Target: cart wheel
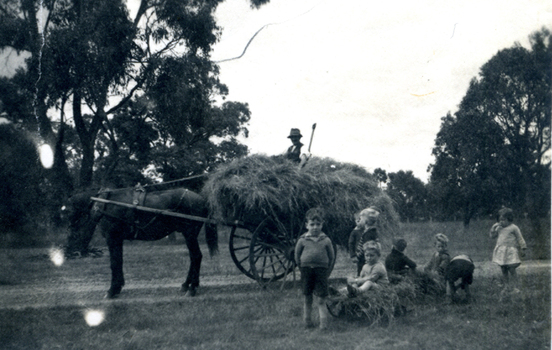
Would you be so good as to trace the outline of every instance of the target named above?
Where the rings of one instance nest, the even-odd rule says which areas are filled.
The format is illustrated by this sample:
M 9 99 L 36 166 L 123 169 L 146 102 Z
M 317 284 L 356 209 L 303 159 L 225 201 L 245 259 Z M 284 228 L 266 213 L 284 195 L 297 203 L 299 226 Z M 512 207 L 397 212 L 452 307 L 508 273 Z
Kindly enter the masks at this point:
M 251 270 L 249 261 L 250 249 L 252 234 L 249 230 L 238 228 L 235 226 L 233 226 L 230 234 L 229 241 L 229 248 L 231 257 L 238 269 L 248 277 L 255 279 L 254 275 Z
M 296 265 L 294 259 L 294 252 L 296 239 L 295 235 L 273 219 L 267 218 L 261 222 L 254 232 L 252 236 L 249 253 L 251 271 L 255 279 L 259 282 L 268 282 L 281 279 L 294 270 Z

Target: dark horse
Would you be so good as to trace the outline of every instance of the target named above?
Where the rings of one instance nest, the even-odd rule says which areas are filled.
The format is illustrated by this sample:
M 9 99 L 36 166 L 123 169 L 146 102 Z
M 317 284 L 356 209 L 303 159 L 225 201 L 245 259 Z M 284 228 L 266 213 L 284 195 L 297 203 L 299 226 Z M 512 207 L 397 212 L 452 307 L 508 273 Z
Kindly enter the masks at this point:
M 138 187 L 110 190 L 101 190 L 95 197 L 113 202 L 125 203 L 126 206 L 95 201 L 86 207 L 90 209 L 89 220 L 81 223 L 85 236 L 90 235 L 90 227 L 98 224 L 107 243 L 109 251 L 112 276 L 110 288 L 107 293 L 106 297 L 111 298 L 116 297 L 121 291 L 125 283 L 123 273 L 123 240 L 142 240 L 149 241 L 161 239 L 176 231 L 183 234 L 189 251 L 190 265 L 187 277 L 181 288 L 190 296 L 194 296 L 199 285 L 200 268 L 202 256 L 198 242 L 198 236 L 203 225 L 205 228 L 207 244 L 211 255 L 217 250 L 218 240 L 216 225 L 211 222 L 172 216 L 165 214 L 178 213 L 205 219 L 209 216 L 207 203 L 199 194 L 185 188 L 177 188 L 159 191 L 147 191 L 145 187 Z M 140 207 L 152 209 L 157 212 L 141 210 Z M 73 214 L 73 221 L 82 216 Z M 75 224 L 71 224 L 72 231 L 76 229 Z M 71 232 L 70 236 L 78 236 Z M 80 205 L 81 211 L 84 206 Z

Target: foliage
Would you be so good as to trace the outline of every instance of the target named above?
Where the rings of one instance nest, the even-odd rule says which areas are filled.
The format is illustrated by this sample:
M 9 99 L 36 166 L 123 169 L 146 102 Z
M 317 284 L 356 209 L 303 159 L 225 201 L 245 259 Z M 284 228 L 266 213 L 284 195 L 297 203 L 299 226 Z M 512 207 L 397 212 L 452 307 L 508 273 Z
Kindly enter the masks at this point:
M 207 156 L 201 155 L 202 165 L 193 171 L 202 172 L 212 166 L 211 162 L 243 154 L 247 150 L 235 140 L 238 134 L 248 135 L 243 125 L 250 119 L 247 105 L 234 102 L 222 107 L 214 102 L 225 98 L 229 90 L 218 81 L 218 68 L 210 62 L 211 47 L 217 41 L 221 30 L 216 24 L 214 12 L 221 0 L 184 1 L 168 0 L 153 2 L 145 0 L 139 1 L 137 11 L 132 19 L 124 1 L 102 0 L 87 2 L 76 0 L 51 1 L 11 0 L 0 4 L 0 47 L 31 52 L 25 70 L 21 70 L 3 86 L 18 94 L 2 96 L 8 118 L 30 130 L 39 130 L 43 138 L 52 145 L 59 144 L 58 160 L 53 171 L 79 174 L 74 181 L 82 188 L 92 184 L 94 171 L 99 172 L 97 181 L 118 179 L 115 174 L 129 174 L 123 183 L 139 178 L 147 159 L 155 156 L 146 148 L 181 146 L 190 155 L 196 150 L 220 145 Z M 117 118 L 125 118 L 124 124 L 131 129 L 141 126 L 129 127 L 135 117 L 137 125 L 152 124 L 159 135 L 156 139 L 150 133 L 141 140 L 132 139 L 126 130 L 110 124 Z M 71 138 L 63 140 L 64 134 L 73 128 L 78 140 Z M 15 99 L 9 96 L 14 96 L 31 108 L 17 108 Z M 133 109 L 144 97 L 148 102 L 138 110 Z M 186 133 L 191 133 L 196 142 L 189 143 Z M 258 7 L 267 1 L 254 1 L 251 6 Z M 220 127 L 216 125 L 221 119 L 226 123 Z M 137 140 L 140 146 L 138 150 L 133 149 Z M 214 143 L 213 136 L 221 139 Z M 76 157 L 68 151 L 78 152 Z M 65 109 L 67 102 L 72 109 Z M 94 158 L 99 152 L 101 159 Z M 68 165 L 76 168 L 68 170 Z M 134 168 L 134 175 L 129 173 Z
M 220 0 L 182 1 L 178 0 L 136 1 L 137 12 L 130 12 L 124 0 L 8 0 L 0 3 L 0 49 L 30 52 L 24 69 L 19 69 L 13 78 L 0 78 L 0 113 L 12 122 L 32 133 L 38 132 L 41 139 L 55 150 L 54 167 L 44 175 L 51 186 L 52 207 L 58 208 L 75 187 L 79 190 L 95 185 L 126 186 L 160 179 L 170 179 L 204 172 L 221 162 L 245 155 L 248 149 L 238 141 L 237 136 L 247 136 L 246 126 L 251 116 L 247 104 L 225 100 L 229 89 L 218 80 L 218 67 L 210 61 L 210 51 L 220 34 L 214 14 Z M 153 168 L 156 179 L 147 178 L 145 172 Z M 268 1 L 252 1 L 252 7 L 257 8 Z
M 402 170 L 395 173 L 389 173 L 388 177 L 389 179 L 386 192 L 397 204 L 398 211 L 400 214 L 402 220 L 415 221 L 427 218 L 427 197 L 425 184 L 419 179 L 414 176 L 412 171 L 402 171 Z
M 374 177 L 377 179 L 380 184 L 384 184 L 387 182 L 388 178 L 387 172 L 385 170 L 380 168 L 376 168 L 373 173 Z
M 552 36 L 546 28 L 530 36 L 531 50 L 517 44 L 510 48 L 501 50 L 482 67 L 478 77 L 473 79 L 457 113 L 444 117 L 432 151 L 436 159 L 431 168 L 431 186 L 437 205 L 445 205 L 445 212 L 452 213 L 461 210 L 466 226 L 475 214 L 487 214 L 495 211 L 503 205 L 509 206 L 536 217 L 546 215 L 550 209 L 550 130 L 552 103 L 552 73 L 550 63 L 552 59 Z
M 41 178 L 42 174 L 42 168 L 40 164 L 36 147 L 32 139 L 23 131 L 17 129 L 11 124 L 0 124 L 0 226 L 3 228 L 0 233 L 6 234 L 12 231 L 18 231 L 26 224 L 30 223 L 43 202 L 43 193 L 41 189 L 43 185 Z

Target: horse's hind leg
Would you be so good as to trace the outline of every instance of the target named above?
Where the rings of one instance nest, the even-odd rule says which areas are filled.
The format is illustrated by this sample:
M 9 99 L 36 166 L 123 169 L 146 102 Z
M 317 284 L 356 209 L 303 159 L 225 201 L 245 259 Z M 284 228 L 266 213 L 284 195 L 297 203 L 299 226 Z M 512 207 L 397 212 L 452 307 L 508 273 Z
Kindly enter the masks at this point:
M 113 233 L 107 234 L 106 239 L 110 254 L 110 263 L 112 276 L 110 289 L 108 291 L 105 298 L 113 298 L 120 294 L 121 290 L 125 283 L 124 281 L 123 268 L 123 239 L 118 236 L 113 237 Z
M 190 261 L 190 265 L 186 281 L 182 285 L 181 291 L 186 292 L 186 296 L 195 296 L 199 285 L 199 279 L 202 256 L 197 238 L 197 235 L 187 233 L 183 233 L 189 251 Z

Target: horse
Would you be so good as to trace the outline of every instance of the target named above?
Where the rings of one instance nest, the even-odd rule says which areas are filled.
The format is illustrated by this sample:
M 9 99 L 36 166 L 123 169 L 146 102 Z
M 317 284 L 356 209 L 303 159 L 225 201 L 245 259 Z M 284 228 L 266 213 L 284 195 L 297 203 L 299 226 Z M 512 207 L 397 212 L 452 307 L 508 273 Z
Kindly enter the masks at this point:
M 206 240 L 211 256 L 218 250 L 218 237 L 216 224 L 209 220 L 209 210 L 206 201 L 200 194 L 185 188 L 177 188 L 155 191 L 149 191 L 144 187 L 138 185 L 134 188 L 110 189 L 100 190 L 96 197 L 107 202 L 95 200 L 89 205 L 90 215 L 82 227 L 85 236 L 90 235 L 90 227 L 98 225 L 106 241 L 110 255 L 111 277 L 111 284 L 105 298 L 115 298 L 120 294 L 125 282 L 123 272 L 123 240 L 141 240 L 148 241 L 159 240 L 176 231 L 181 232 L 184 237 L 189 251 L 190 265 L 187 277 L 180 290 L 188 296 L 195 296 L 198 288 L 202 255 L 198 241 L 199 232 L 205 226 Z M 186 218 L 171 216 L 170 213 L 185 214 Z M 118 202 L 126 205 L 119 205 L 111 202 Z M 74 231 L 76 225 L 70 224 Z M 86 206 L 80 205 L 81 210 Z M 76 218 L 80 215 L 72 215 Z

